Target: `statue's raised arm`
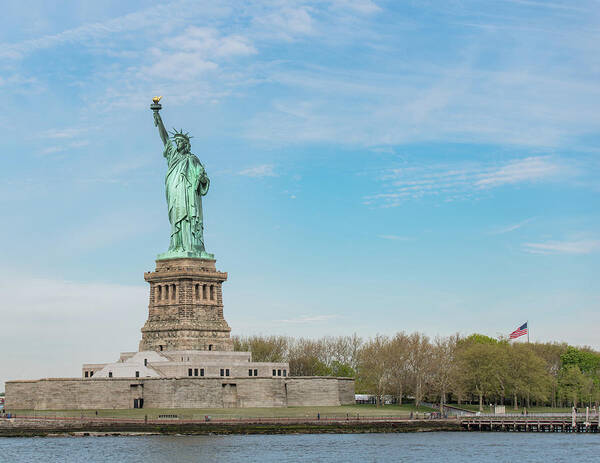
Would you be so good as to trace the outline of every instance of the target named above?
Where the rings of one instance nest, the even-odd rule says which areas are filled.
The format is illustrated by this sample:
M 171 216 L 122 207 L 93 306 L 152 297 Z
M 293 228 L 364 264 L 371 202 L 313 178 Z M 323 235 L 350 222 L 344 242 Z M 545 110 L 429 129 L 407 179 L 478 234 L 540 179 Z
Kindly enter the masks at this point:
M 165 128 L 161 117 L 159 112 L 162 107 L 159 102 L 162 97 L 158 96 L 153 98 L 153 103 L 150 107 L 153 112 L 154 122 L 156 127 L 158 127 L 160 137 L 164 145 L 167 145 L 169 142 L 169 137 L 168 133 Z

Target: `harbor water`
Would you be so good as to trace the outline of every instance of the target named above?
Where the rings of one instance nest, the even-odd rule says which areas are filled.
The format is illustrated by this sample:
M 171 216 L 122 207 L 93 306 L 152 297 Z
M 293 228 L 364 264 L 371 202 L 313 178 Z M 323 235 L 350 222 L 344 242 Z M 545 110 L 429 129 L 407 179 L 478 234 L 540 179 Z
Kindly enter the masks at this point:
M 86 462 L 219 462 L 379 462 L 395 461 L 455 463 L 468 461 L 473 462 L 583 462 L 600 461 L 600 434 L 467 432 L 428 432 L 424 433 L 276 435 L 176 436 L 41 437 L 35 438 L 0 438 L 0 462 L 43 462 L 47 463 Z

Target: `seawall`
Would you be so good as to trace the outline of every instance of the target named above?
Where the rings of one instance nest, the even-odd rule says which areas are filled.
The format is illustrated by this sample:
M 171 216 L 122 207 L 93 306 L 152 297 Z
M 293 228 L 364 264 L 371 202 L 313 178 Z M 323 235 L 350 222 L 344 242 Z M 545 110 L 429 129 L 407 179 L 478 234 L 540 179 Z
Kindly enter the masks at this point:
M 372 419 L 364 418 L 358 419 L 330 419 L 312 420 L 292 418 L 227 420 L 209 421 L 154 420 L 109 419 L 49 418 L 17 418 L 15 419 L 0 419 L 0 437 L 21 437 L 67 435 L 79 436 L 86 435 L 123 435 L 144 433 L 153 434 L 182 434 L 186 435 L 227 434 L 299 434 L 322 433 L 369 433 L 455 431 L 464 431 L 458 420 L 440 420 Z

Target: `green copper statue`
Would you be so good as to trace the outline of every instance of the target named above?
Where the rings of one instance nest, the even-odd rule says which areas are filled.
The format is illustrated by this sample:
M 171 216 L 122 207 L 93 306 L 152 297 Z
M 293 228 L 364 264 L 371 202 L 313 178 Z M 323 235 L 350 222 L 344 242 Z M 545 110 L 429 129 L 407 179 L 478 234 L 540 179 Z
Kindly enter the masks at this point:
M 204 244 L 203 225 L 202 196 L 207 194 L 210 182 L 203 166 L 195 155 L 191 153 L 190 136 L 182 131 L 173 131 L 170 139 L 162 121 L 159 111 L 162 107 L 159 103 L 160 97 L 154 97 L 151 107 L 154 117 L 154 121 L 164 146 L 163 154 L 167 161 L 168 168 L 165 181 L 169 220 L 171 225 L 171 232 L 170 245 L 167 252 L 159 255 L 158 259 L 180 258 L 184 257 L 213 259 L 214 255 L 206 253 Z

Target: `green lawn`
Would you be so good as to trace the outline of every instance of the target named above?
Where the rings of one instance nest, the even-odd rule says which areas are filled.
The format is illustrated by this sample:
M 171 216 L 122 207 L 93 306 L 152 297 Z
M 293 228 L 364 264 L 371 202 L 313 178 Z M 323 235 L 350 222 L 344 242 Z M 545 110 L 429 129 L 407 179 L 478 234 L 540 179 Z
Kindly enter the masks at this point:
M 283 418 L 316 417 L 318 412 L 323 417 L 346 417 L 347 414 L 351 416 L 381 416 L 408 417 L 411 412 L 416 413 L 430 412 L 435 410 L 421 406 L 417 409 L 411 404 L 399 406 L 395 405 L 387 405 L 378 408 L 374 405 L 359 405 L 312 407 L 262 408 L 200 409 L 138 409 L 116 410 L 97 410 L 99 417 L 132 418 L 143 418 L 146 414 L 151 420 L 163 414 L 176 415 L 181 419 L 203 419 L 207 414 L 214 419 L 223 418 L 279 417 Z M 75 417 L 82 416 L 96 417 L 96 410 L 66 410 L 56 411 L 10 410 L 18 415 L 39 416 L 71 416 Z

